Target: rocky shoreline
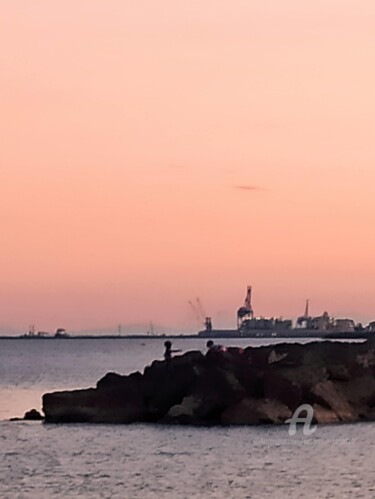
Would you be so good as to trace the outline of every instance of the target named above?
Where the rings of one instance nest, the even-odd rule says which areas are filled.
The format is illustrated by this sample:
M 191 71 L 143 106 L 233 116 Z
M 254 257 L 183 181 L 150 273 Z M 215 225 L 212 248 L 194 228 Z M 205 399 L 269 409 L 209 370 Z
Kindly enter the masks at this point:
M 229 348 L 224 352 L 210 351 L 205 355 L 198 351 L 190 351 L 169 361 L 155 361 L 143 371 L 124 376 L 114 373 L 109 373 L 99 380 L 95 388 L 48 393 L 43 396 L 43 408 L 46 423 L 102 423 L 127 424 L 137 422 L 170 423 L 198 425 L 236 425 L 280 424 L 292 417 L 294 411 L 303 404 L 310 404 L 314 412 L 313 423 L 325 423 L 375 421 L 375 341 L 371 339 L 363 343 L 315 342 L 302 345 L 286 343 L 263 347 Z

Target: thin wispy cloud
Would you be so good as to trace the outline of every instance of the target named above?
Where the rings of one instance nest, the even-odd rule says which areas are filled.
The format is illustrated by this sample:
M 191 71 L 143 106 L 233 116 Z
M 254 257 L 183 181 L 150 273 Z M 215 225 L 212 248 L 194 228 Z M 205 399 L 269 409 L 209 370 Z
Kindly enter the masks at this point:
M 253 185 L 243 184 L 245 185 L 239 185 L 233 186 L 234 189 L 248 191 L 262 191 L 266 190 L 262 187 L 257 186 Z

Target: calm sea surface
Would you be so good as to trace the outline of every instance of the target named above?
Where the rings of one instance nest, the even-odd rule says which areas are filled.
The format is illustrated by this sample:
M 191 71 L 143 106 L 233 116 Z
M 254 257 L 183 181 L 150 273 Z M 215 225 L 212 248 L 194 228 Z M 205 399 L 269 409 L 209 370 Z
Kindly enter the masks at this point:
M 306 438 L 301 431 L 294 438 L 288 435 L 287 427 L 200 428 L 135 424 L 127 426 L 83 425 L 45 425 L 38 422 L 8 422 L 9 417 L 22 416 L 27 409 L 41 407 L 41 395 L 47 391 L 94 386 L 98 379 L 110 370 L 125 374 L 142 369 L 154 359 L 163 357 L 163 340 L 90 339 L 86 340 L 0 340 L 0 498 L 47 498 L 51 497 L 116 498 L 290 498 L 375 498 L 374 458 L 375 454 L 375 424 L 340 425 L 320 426 L 312 436 Z M 184 350 L 199 349 L 204 351 L 205 339 L 174 340 L 174 347 Z M 225 345 L 265 344 L 261 340 L 222 340 Z

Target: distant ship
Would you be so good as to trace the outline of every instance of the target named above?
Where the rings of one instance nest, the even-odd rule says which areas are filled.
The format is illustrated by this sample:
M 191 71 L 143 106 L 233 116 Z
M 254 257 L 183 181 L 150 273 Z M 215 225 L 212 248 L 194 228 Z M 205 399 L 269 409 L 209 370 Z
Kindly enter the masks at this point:
M 356 324 L 354 320 L 350 319 L 337 319 L 330 317 L 328 313 L 324 312 L 321 316 L 313 317 L 309 315 L 309 300 L 307 300 L 305 310 L 303 315 L 299 317 L 294 325 L 292 319 L 255 317 L 252 305 L 252 287 L 248 285 L 244 304 L 237 310 L 237 329 L 214 329 L 212 323 L 211 317 L 206 317 L 205 322 L 205 329 L 197 333 L 201 337 L 268 338 L 276 337 L 283 338 L 317 338 L 358 339 L 367 338 L 375 333 L 375 321 L 370 323 L 367 327 L 363 327 L 362 324 Z
M 20 336 L 20 338 L 33 339 L 44 339 L 49 338 L 47 339 L 60 338 L 68 338 L 69 336 L 65 329 L 63 328 L 58 328 L 55 333 L 54 335 L 50 335 L 50 333 L 43 331 L 41 331 L 35 332 L 35 328 L 34 325 L 31 325 L 28 332 Z

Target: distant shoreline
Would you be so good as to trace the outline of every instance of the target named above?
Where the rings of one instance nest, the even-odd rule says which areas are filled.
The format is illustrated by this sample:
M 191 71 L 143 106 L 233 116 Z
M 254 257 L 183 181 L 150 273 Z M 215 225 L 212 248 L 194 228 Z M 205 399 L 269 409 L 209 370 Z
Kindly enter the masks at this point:
M 32 341 L 53 340 L 61 340 L 90 339 L 171 339 L 169 338 L 188 339 L 199 338 L 198 334 L 168 334 L 156 336 L 144 335 L 139 335 L 133 334 L 135 335 L 73 335 L 65 337 L 43 336 L 14 336 L 6 335 L 0 336 L 0 340 L 7 339 L 12 339 Z
M 0 336 L 0 340 L 50 341 L 55 340 L 67 341 L 68 340 L 100 340 L 104 339 L 123 340 L 132 340 L 137 339 L 141 340 L 186 339 L 196 339 L 207 340 L 208 336 L 201 336 L 197 334 L 177 334 L 149 335 L 143 334 L 137 335 L 73 335 L 65 337 L 43 336 L 10 336 L 8 335 Z M 282 341 L 286 339 L 293 339 L 297 341 L 302 339 L 307 340 L 314 340 L 318 339 L 323 340 L 366 340 L 375 335 L 372 333 L 357 334 L 349 333 L 341 333 L 325 335 L 317 333 L 306 335 L 265 335 L 244 336 L 224 335 L 212 335 L 209 337 L 214 339 L 249 340 L 259 339 L 257 340 L 272 339 Z

